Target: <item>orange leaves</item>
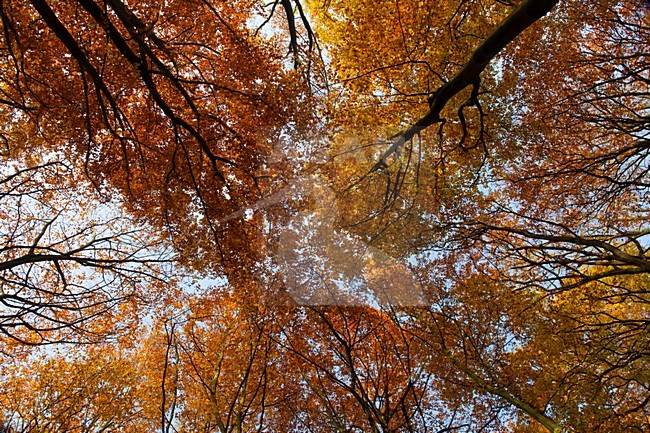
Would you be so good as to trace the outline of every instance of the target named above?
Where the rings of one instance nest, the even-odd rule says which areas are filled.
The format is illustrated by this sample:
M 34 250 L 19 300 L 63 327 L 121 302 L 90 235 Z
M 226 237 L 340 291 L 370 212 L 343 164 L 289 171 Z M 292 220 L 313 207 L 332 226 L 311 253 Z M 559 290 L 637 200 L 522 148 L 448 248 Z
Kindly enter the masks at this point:
M 26 365 L 13 369 L 3 371 L 3 385 L 0 389 L 0 403 L 2 407 L 0 414 L 0 423 L 11 430 L 27 431 L 44 429 L 50 431 L 92 431 L 115 430 L 130 432 L 142 431 L 153 426 L 139 402 L 141 398 L 141 378 L 136 367 L 132 362 L 98 350 L 86 356 L 71 357 L 67 359 L 55 358 L 34 361 L 28 371 Z
M 95 1 L 6 0 L 0 3 L 3 30 L 0 54 L 0 158 L 0 313 L 1 351 L 18 361 L 3 363 L 0 393 L 0 430 L 121 431 L 372 431 L 622 431 L 647 428 L 647 282 L 648 92 L 648 13 L 635 2 L 565 2 L 540 22 L 554 1 L 468 1 L 456 2 L 336 0 L 310 4 L 323 62 L 296 45 L 312 41 L 305 21 L 290 33 L 291 57 L 275 32 L 301 24 L 296 0 L 261 5 L 258 1 Z M 15 343 L 35 344 L 74 339 L 93 345 L 31 358 Z M 254 29 L 271 14 L 273 20 L 260 34 Z
M 256 235 L 236 228 L 216 228 L 220 219 L 257 199 L 273 186 L 257 180 L 270 175 L 266 160 L 279 140 L 292 140 L 288 133 L 281 137 L 279 131 L 289 123 L 295 127 L 289 134 L 298 133 L 310 124 L 309 93 L 300 78 L 284 68 L 281 52 L 253 36 L 248 24 L 257 11 L 257 2 L 239 3 L 236 8 L 212 1 L 140 4 L 132 8 L 118 0 L 102 5 L 90 0 L 77 3 L 55 4 L 36 0 L 34 10 L 20 2 L 2 11 L 5 24 L 15 27 L 5 44 L 20 47 L 3 60 L 3 81 L 21 97 L 40 101 L 39 117 L 24 117 L 23 123 L 43 125 L 39 132 L 49 149 L 64 149 L 67 159 L 83 161 L 83 169 L 96 187 L 104 192 L 116 190 L 125 195 L 127 209 L 161 229 L 167 227 L 179 247 L 191 255 L 193 240 L 201 237 L 206 245 L 202 249 L 211 254 L 208 261 L 215 269 L 229 261 L 238 262 L 238 256 L 217 244 L 233 242 L 233 250 L 241 251 Z M 203 215 L 205 223 L 200 227 L 191 224 L 197 212 Z M 26 64 L 24 69 L 16 68 L 17 63 Z

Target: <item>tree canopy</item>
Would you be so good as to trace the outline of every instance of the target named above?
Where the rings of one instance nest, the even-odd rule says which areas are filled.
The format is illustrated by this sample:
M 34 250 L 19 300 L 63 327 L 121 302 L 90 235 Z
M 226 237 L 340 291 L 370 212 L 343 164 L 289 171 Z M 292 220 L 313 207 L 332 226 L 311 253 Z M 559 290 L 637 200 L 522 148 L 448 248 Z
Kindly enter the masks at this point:
M 271 0 L 167 0 L 0 0 L 0 432 L 375 432 L 603 432 L 650 432 L 650 4 L 645 0 L 443 0 Z

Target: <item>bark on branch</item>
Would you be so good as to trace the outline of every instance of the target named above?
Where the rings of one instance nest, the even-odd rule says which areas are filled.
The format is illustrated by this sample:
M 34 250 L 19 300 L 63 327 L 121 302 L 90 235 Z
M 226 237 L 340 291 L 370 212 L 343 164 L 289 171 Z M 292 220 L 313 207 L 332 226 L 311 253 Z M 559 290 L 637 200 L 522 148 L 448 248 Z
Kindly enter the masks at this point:
M 469 85 L 476 85 L 480 80 L 480 75 L 490 62 L 509 44 L 526 29 L 545 15 L 557 4 L 560 0 L 526 0 L 517 8 L 497 27 L 492 32 L 474 52 L 471 58 L 464 66 L 451 80 L 440 87 L 429 99 L 430 110 L 395 138 L 392 145 L 382 156 L 380 161 L 375 165 L 371 171 L 375 171 L 386 165 L 387 159 L 396 152 L 409 140 L 426 128 L 441 121 L 440 113 L 450 99 L 459 93 Z

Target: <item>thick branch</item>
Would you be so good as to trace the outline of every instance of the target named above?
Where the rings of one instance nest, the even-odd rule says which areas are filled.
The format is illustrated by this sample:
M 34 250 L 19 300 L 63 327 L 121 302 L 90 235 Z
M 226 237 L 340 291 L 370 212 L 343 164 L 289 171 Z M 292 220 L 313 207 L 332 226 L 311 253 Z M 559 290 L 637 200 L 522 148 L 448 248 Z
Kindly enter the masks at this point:
M 585 237 L 577 235 L 556 235 L 540 233 L 518 228 L 497 226 L 483 223 L 481 224 L 489 230 L 506 232 L 524 237 L 529 239 L 533 239 L 555 243 L 562 244 L 562 243 L 576 245 L 582 247 L 590 247 L 608 252 L 610 255 L 605 257 L 613 261 L 617 261 L 624 264 L 635 267 L 644 272 L 650 272 L 650 262 L 646 256 L 642 255 L 632 255 L 626 252 L 612 244 L 601 239 L 593 237 Z M 545 247 L 549 250 L 553 247 Z M 539 248 L 544 250 L 544 247 Z
M 465 374 L 478 386 L 490 394 L 501 398 L 513 406 L 523 411 L 541 424 L 551 433 L 563 433 L 566 431 L 563 426 L 559 424 L 542 410 L 536 408 L 531 404 L 522 399 L 518 398 L 510 392 L 503 388 L 498 387 L 491 384 L 470 368 L 470 366 L 455 357 L 447 346 L 443 334 L 436 320 L 434 334 L 439 334 L 439 339 L 438 343 L 440 346 L 438 350 L 448 359 L 449 359 L 456 368 Z M 426 339 L 422 340 L 427 344 L 431 344 Z
M 474 52 L 471 58 L 464 66 L 460 72 L 454 76 L 451 80 L 440 87 L 429 100 L 430 108 L 428 112 L 407 129 L 397 136 L 390 148 L 385 152 L 373 169 L 373 171 L 385 166 L 388 158 L 400 149 L 403 144 L 428 127 L 441 121 L 440 113 L 450 99 L 459 93 L 468 86 L 478 83 L 480 79 L 480 75 L 490 62 L 509 44 L 528 27 L 547 14 L 560 0 L 526 0 L 509 15 L 483 42 Z
M 126 264 L 139 264 L 162 263 L 166 263 L 166 261 L 161 259 L 140 259 L 128 258 L 102 259 L 86 257 L 82 257 L 64 253 L 50 254 L 29 253 L 25 255 L 12 259 L 6 261 L 0 262 L 0 271 L 8 270 L 22 265 L 49 262 L 75 262 L 85 266 L 98 267 L 96 268 L 107 267 L 111 269 L 118 269 L 112 267 L 113 265 Z
M 102 79 L 100 74 L 96 68 L 92 65 L 84 52 L 62 22 L 58 18 L 54 12 L 44 0 L 30 0 L 32 5 L 36 10 L 47 25 L 61 41 L 78 63 L 83 71 L 86 71 L 90 76 L 94 84 L 107 99 L 114 110 L 117 111 L 117 105 L 111 93 Z
M 454 365 L 466 374 L 479 386 L 489 393 L 502 398 L 511 404 L 529 415 L 545 427 L 551 433 L 561 433 L 565 431 L 561 426 L 543 412 L 537 409 L 530 404 L 517 398 L 513 395 L 505 390 L 494 386 L 488 383 L 477 374 L 459 361 L 452 355 L 445 350 L 445 355 L 451 360 Z

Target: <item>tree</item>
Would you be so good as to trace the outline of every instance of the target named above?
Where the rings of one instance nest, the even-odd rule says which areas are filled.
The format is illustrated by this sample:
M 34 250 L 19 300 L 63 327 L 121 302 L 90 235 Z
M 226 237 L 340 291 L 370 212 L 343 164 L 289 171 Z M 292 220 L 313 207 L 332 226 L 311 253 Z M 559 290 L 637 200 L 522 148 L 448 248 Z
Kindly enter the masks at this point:
M 550 431 L 624 431 L 631 428 L 647 428 L 644 411 L 648 384 L 643 372 L 648 371 L 644 354 L 647 349 L 647 338 L 643 330 L 646 322 L 641 312 L 647 308 L 647 301 L 638 289 L 645 284 L 634 277 L 625 277 L 625 282 L 612 279 L 596 283 L 589 283 L 580 290 L 569 290 L 557 296 L 543 298 L 522 292 L 513 293 L 499 288 L 499 283 L 487 278 L 473 278 L 438 296 L 435 306 L 427 311 L 414 311 L 407 328 L 437 353 L 436 362 L 448 365 L 462 374 L 462 380 L 448 384 L 448 392 L 452 394 L 464 388 L 475 388 L 530 416 Z M 521 423 L 527 425 L 526 418 Z
M 100 193 L 107 195 L 120 191 L 130 212 L 167 231 L 178 249 L 205 256 L 203 268 L 209 263 L 254 260 L 257 234 L 252 225 L 239 220 L 219 221 L 270 190 L 276 171 L 265 162 L 273 150 L 309 124 L 309 96 L 296 72 L 284 69 L 280 43 L 254 36 L 246 23 L 258 13 L 258 2 L 238 3 L 237 7 L 205 1 L 139 4 L 137 9 L 119 0 L 101 4 L 93 1 L 51 4 L 42 0 L 4 2 L 1 12 L 4 50 L 2 74 L 7 103 L 2 106 L 6 124 L 14 116 L 33 126 L 46 149 L 63 150 L 71 161 L 82 161 L 86 175 Z
M 425 355 L 411 337 L 403 332 L 386 314 L 362 307 L 341 307 L 334 309 L 319 307 L 306 310 L 303 316 L 295 319 L 300 324 L 290 324 L 284 327 L 281 343 L 288 351 L 293 361 L 290 367 L 292 375 L 300 377 L 301 391 L 305 402 L 300 409 L 292 408 L 295 418 L 299 421 L 298 428 L 310 431 L 359 432 L 363 431 L 380 432 L 421 431 L 429 423 L 440 424 L 432 421 L 437 408 L 432 400 L 433 392 L 430 388 L 435 376 L 424 365 Z
M 2 271 L 8 288 L 2 299 L 7 305 L 2 329 L 26 344 L 69 339 L 64 333 L 55 337 L 56 331 L 80 325 L 83 319 L 97 317 L 125 298 L 157 297 L 155 279 L 164 277 L 155 267 L 172 256 L 151 232 L 156 226 L 174 247 L 182 264 L 208 273 L 236 273 L 242 263 L 253 264 L 259 254 L 260 234 L 255 223 L 223 218 L 271 188 L 279 171 L 265 162 L 282 136 L 290 136 L 303 128 L 310 109 L 296 113 L 299 101 L 309 105 L 307 92 L 301 88 L 298 73 L 283 69 L 279 42 L 255 37 L 245 22 L 260 11 L 255 1 L 235 8 L 206 2 L 149 5 L 150 16 L 144 18 L 121 0 L 101 5 L 92 1 L 53 5 L 45 1 L 6 2 L 0 8 L 3 30 L 2 81 L 3 158 L 16 169 L 6 171 L 4 205 L 18 213 L 8 214 Z M 111 201 L 135 219 L 91 217 L 86 227 L 69 224 L 73 216 L 87 213 L 75 203 L 82 195 L 89 200 Z M 39 201 L 49 202 L 29 217 L 19 205 L 29 197 L 31 208 Z M 31 175 L 32 181 L 55 185 L 57 196 L 49 188 L 21 183 Z M 196 7 L 215 18 L 209 22 L 196 21 Z M 135 292 L 146 279 L 150 293 Z M 33 328 L 29 338 L 15 327 Z M 113 212 L 106 205 L 94 213 Z M 76 270 L 83 267 L 92 273 L 85 275 Z M 19 193 L 23 198 L 7 201 Z M 290 124 L 284 132 L 278 126 Z M 299 36 L 293 29 L 292 41 Z M 41 161 L 32 154 L 44 155 Z
M 140 394 L 145 385 L 133 360 L 116 354 L 111 354 L 103 348 L 71 359 L 58 358 L 35 360 L 29 365 L 24 364 L 3 370 L 3 384 L 0 388 L 0 424 L 4 430 L 12 433 L 80 431 L 86 433 L 96 433 L 110 431 L 136 432 L 150 429 L 154 427 Z
M 28 344 L 65 339 L 82 319 L 90 336 L 119 325 L 143 334 L 103 346 L 134 362 L 133 376 L 106 378 L 110 383 L 131 383 L 141 412 L 134 424 L 124 420 L 129 411 L 95 410 L 96 372 L 91 365 L 54 354 L 51 363 L 59 371 L 74 371 L 85 392 L 66 394 L 69 387 L 54 374 L 42 383 L 13 373 L 45 364 L 27 357 L 15 357 L 19 366 L 5 373 L 3 422 L 10 430 L 32 425 L 29 420 L 65 420 L 60 429 L 102 428 L 109 421 L 128 428 L 188 431 L 561 432 L 648 431 L 648 237 L 647 210 L 650 73 L 648 8 L 641 0 L 602 1 L 494 0 L 451 2 L 337 0 L 218 3 L 209 0 L 163 2 L 7 0 L 0 2 L 3 35 L 0 89 L 1 140 L 12 167 L 2 172 L 5 234 L 3 303 L 13 299 L 3 330 L 23 326 L 13 338 Z M 157 261 L 166 258 L 164 245 L 170 245 L 180 282 L 159 280 Z M 98 219 L 77 211 L 79 198 L 105 200 Z M 142 323 L 134 294 L 162 301 Z M 39 391 L 47 389 L 65 397 L 39 416 Z M 24 417 L 15 418 L 18 391 L 26 395 Z M 115 360 L 104 353 L 95 358 L 110 371 Z M 119 209 L 127 218 L 104 218 L 109 209 Z
M 643 100 L 648 96 L 647 58 L 642 47 L 647 45 L 647 11 L 637 2 L 602 3 L 586 9 L 578 2 L 567 4 L 514 40 L 499 36 L 502 48 L 491 67 L 479 68 L 476 61 L 457 61 L 454 56 L 472 49 L 476 56 L 504 27 L 489 32 L 490 23 L 480 19 L 498 14 L 472 15 L 479 3 L 464 3 L 458 8 L 421 12 L 416 2 L 383 3 L 379 15 L 400 30 L 387 35 L 368 18 L 374 3 L 333 1 L 323 14 L 337 61 L 333 65 L 342 81 L 335 105 L 340 106 L 334 154 L 344 156 L 326 172 L 340 193 L 341 224 L 368 242 L 394 255 L 418 259 L 424 271 L 422 283 L 434 299 L 456 286 L 470 291 L 470 298 L 450 301 L 457 309 L 483 298 L 472 278 L 486 278 L 501 291 L 516 290 L 533 298 L 512 299 L 526 310 L 573 289 L 579 293 L 594 280 L 610 285 L 612 276 L 646 274 L 647 258 L 645 205 L 647 121 Z M 513 331 L 496 328 L 465 329 L 480 310 L 472 308 L 445 327 L 460 327 L 446 343 L 441 333 L 431 350 L 446 352 L 451 363 L 477 386 L 541 421 L 551 432 L 558 428 L 593 429 L 615 427 L 594 424 L 581 428 L 578 420 L 554 420 L 534 399 L 524 398 L 525 393 L 508 391 L 515 386 L 498 364 L 508 358 L 508 349 L 498 355 L 477 353 L 481 369 L 453 355 L 452 346 L 466 351 L 465 338 L 485 338 L 483 345 L 493 351 L 493 345 Z M 546 385 L 534 381 L 529 370 L 520 382 L 532 381 L 539 395 Z M 475 85 L 452 100 L 449 89 Z M 620 292 L 632 291 L 629 279 L 617 280 Z M 521 351 L 522 362 L 534 363 L 532 351 Z M 469 48 L 466 39 L 486 36 L 484 41 Z M 417 113 L 427 96 L 430 110 L 423 116 Z M 436 47 L 461 47 L 440 55 Z M 433 307 L 434 323 L 446 322 Z M 516 11 L 501 24 L 509 28 Z M 389 140 L 381 140 L 376 131 L 381 129 Z M 371 130 L 351 140 L 357 130 Z M 430 84 L 437 71 L 438 86 Z M 438 131 L 424 129 L 438 123 Z M 647 405 L 642 398 L 635 410 Z M 352 172 L 352 180 L 339 174 Z M 601 408 L 617 404 L 600 402 Z M 482 70 L 480 85 L 475 81 Z M 501 3 L 492 7 L 510 7 Z
M 150 373 L 153 377 L 161 375 L 161 390 L 165 396 L 162 400 L 164 411 L 163 429 L 176 428 L 193 431 L 228 433 L 239 433 L 249 431 L 274 431 L 274 424 L 278 431 L 286 430 L 277 408 L 287 396 L 287 391 L 277 360 L 279 354 L 272 339 L 277 325 L 274 315 L 259 310 L 244 299 L 223 293 L 215 287 L 194 299 L 188 318 L 167 321 L 162 327 L 165 331 L 164 335 L 153 335 L 152 348 L 165 352 L 165 356 L 150 354 L 154 361 Z
M 398 136 L 369 173 L 377 172 L 395 152 L 431 122 L 440 122 L 440 137 L 422 135 L 419 142 L 410 144 L 391 166 L 356 186 L 368 183 L 372 194 L 384 199 L 376 205 L 375 216 L 362 224 L 396 225 L 402 233 L 408 224 L 415 224 L 413 233 L 434 232 L 419 243 L 429 249 L 432 243 L 456 243 L 462 247 L 472 241 L 486 246 L 511 270 L 521 264 L 537 270 L 547 269 L 546 286 L 558 283 L 567 275 L 575 275 L 583 265 L 613 265 L 619 273 L 647 272 L 646 248 L 637 240 L 646 234 L 643 222 L 644 208 L 629 208 L 627 204 L 639 202 L 647 174 L 641 161 L 648 145 L 642 99 L 647 95 L 645 56 L 630 49 L 647 43 L 647 15 L 633 4 L 601 5 L 599 10 L 586 12 L 576 4 L 567 4 L 569 18 L 557 17 L 547 30 L 556 34 L 538 41 L 540 30 L 525 34 L 499 54 L 498 82 L 483 84 L 494 89 L 473 88 L 467 101 L 461 103 L 457 113 L 440 115 L 439 105 Z M 372 84 L 369 90 L 384 92 L 388 101 L 395 97 L 400 86 L 391 76 Z M 448 102 L 447 90 L 465 74 L 473 59 L 456 75 L 441 78 L 444 84 L 433 94 L 439 101 Z M 553 86 L 554 75 L 541 73 L 526 63 L 541 62 L 564 78 L 577 74 L 583 81 L 572 80 Z M 427 38 L 414 31 L 410 43 L 417 47 L 427 43 Z M 487 38 L 488 42 L 512 22 L 514 12 Z M 482 98 L 487 100 L 476 108 L 478 118 L 463 114 Z M 385 73 L 384 67 L 358 79 L 365 81 Z M 466 177 L 457 170 L 447 175 L 446 165 L 465 167 Z M 383 177 L 386 193 L 379 196 L 374 185 Z M 396 67 L 419 65 L 420 61 L 395 61 Z M 428 83 L 422 82 L 411 98 L 421 97 Z M 565 27 L 567 19 L 581 24 L 583 30 Z M 434 214 L 430 221 L 417 221 L 417 214 Z M 477 57 L 486 49 L 483 43 L 472 54 Z M 568 133 L 568 128 L 576 129 L 576 121 L 581 125 L 580 133 Z M 595 39 L 605 42 L 602 50 L 592 44 Z M 467 127 L 469 120 L 477 123 L 474 133 Z M 421 62 L 429 63 L 425 44 Z M 530 55 L 530 49 L 542 54 L 540 59 Z M 371 227 L 370 233 L 380 233 L 381 227 Z M 395 108 L 391 101 L 382 110 Z M 394 237 L 387 244 L 396 244 Z
M 152 236 L 120 214 L 120 208 L 93 204 L 93 197 L 64 161 L 55 159 L 21 158 L 16 159 L 5 157 L 7 164 L 0 182 L 0 201 L 3 211 L 0 215 L 0 334 L 3 352 L 18 343 L 29 345 L 68 341 L 87 342 L 98 341 L 108 336 L 118 334 L 132 325 L 137 314 L 150 306 L 167 278 L 171 253 L 161 240 Z M 120 315 L 113 314 L 119 308 Z

